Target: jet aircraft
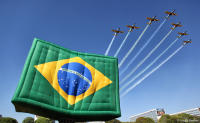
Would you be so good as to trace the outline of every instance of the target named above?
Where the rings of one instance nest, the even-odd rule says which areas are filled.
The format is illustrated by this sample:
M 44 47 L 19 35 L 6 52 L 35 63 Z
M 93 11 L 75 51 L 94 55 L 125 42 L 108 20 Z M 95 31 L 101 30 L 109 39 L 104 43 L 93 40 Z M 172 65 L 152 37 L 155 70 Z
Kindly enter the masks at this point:
M 157 17 L 155 16 L 151 18 L 149 17 L 146 18 L 149 20 L 151 20 L 146 24 L 150 24 L 148 25 L 152 24 L 153 21 L 158 21 L 160 20 L 155 18 Z
M 169 15 L 166 16 L 166 19 L 169 19 L 170 16 L 177 16 L 177 14 L 173 12 L 175 12 L 175 10 L 174 10 L 170 12 L 168 11 L 164 12 Z
M 111 30 L 116 33 L 113 35 L 117 35 L 119 33 L 124 33 L 124 31 L 120 31 L 120 28 L 116 29 L 118 30 Z
M 183 45 L 185 45 L 189 43 L 192 43 L 191 39 L 190 39 L 186 41 L 183 41 Z
M 181 26 L 179 21 L 178 23 L 174 24 L 176 23 L 172 23 L 173 27 L 171 29 L 173 30 L 177 27 L 182 27 L 182 24 Z
M 139 29 L 141 27 L 136 27 L 134 23 L 133 25 L 127 25 L 128 29 L 129 28 L 131 29 L 128 31 L 132 32 L 134 28 L 135 29 Z
M 176 36 L 179 38 L 185 35 L 189 35 L 190 34 L 186 33 L 187 31 L 184 32 L 180 33 L 182 32 L 178 32 L 179 36 Z

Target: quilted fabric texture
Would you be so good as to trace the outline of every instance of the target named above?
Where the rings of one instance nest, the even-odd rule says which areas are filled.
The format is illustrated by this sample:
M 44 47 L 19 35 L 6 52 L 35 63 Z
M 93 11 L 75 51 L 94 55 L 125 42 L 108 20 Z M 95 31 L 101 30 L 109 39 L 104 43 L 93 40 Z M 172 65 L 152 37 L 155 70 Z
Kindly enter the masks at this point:
M 12 99 L 12 103 L 14 104 L 16 111 L 21 112 L 25 112 L 47 117 L 58 120 L 65 119 L 73 119 L 77 121 L 101 121 L 113 119 L 121 116 L 120 107 L 119 96 L 118 67 L 118 63 L 117 58 L 99 55 L 84 53 L 73 51 L 63 48 L 42 40 L 34 39 L 32 47 L 30 51 L 23 70 L 20 81 L 14 95 Z

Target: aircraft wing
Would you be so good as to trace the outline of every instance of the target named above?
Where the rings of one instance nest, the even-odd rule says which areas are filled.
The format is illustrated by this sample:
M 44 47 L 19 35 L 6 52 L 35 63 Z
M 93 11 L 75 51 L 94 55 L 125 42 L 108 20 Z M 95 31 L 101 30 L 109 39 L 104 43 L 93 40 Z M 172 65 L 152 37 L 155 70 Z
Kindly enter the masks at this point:
M 114 32 L 118 32 L 116 30 L 112 30 Z
M 164 13 L 169 14 L 171 13 L 167 11 Z
M 176 26 L 178 24 L 172 23 L 173 26 Z
M 179 33 L 177 34 L 184 35 L 189 35 L 186 33 Z
M 152 20 L 152 18 L 148 17 L 147 18 L 148 20 Z
M 186 33 L 182 33 L 178 32 L 179 35 L 186 35 Z
M 173 15 L 177 16 L 176 12 L 175 14 L 174 12 Z
M 184 41 L 184 43 L 192 43 L 192 41 Z

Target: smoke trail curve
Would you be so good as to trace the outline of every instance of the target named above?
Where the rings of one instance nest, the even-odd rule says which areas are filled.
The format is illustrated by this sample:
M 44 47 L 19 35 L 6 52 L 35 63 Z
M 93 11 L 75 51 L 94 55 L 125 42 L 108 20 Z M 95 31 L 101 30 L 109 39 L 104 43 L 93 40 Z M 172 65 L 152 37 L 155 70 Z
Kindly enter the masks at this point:
M 121 61 L 118 67 L 120 68 L 121 66 L 125 61 L 130 54 L 134 49 L 135 47 L 138 43 L 146 31 L 150 25 L 148 24 L 138 38 L 135 42 L 134 44 L 128 52 L 127 54 L 126 52 L 126 54 Z
M 164 24 L 166 22 L 166 18 L 158 27 L 153 33 L 151 36 L 143 46 L 144 47 L 141 47 L 137 53 L 128 63 L 124 68 L 124 70 L 123 68 L 121 72 L 120 70 L 120 76 L 124 73 L 135 60 L 146 47 L 151 41 L 154 37 Z
M 126 41 L 129 35 L 130 35 L 130 31 L 128 31 L 127 35 L 125 37 L 120 46 L 116 52 L 114 56 L 114 57 L 118 57 L 117 56 L 119 53 L 122 47 Z
M 181 50 L 184 46 L 185 45 L 181 45 L 178 49 L 167 58 L 155 68 L 144 76 L 144 77 L 139 80 L 132 86 L 125 91 L 121 96 L 122 98 L 124 96 L 138 85 L 149 76 L 157 70 L 165 63 L 170 59 L 172 58 L 170 57 L 172 57 Z
M 121 84 L 125 82 L 125 80 L 126 80 L 141 66 L 154 52 L 164 41 L 171 33 L 173 30 L 170 30 L 158 44 L 147 54 L 148 55 L 144 57 L 146 58 L 142 59 L 142 61 L 140 61 L 136 67 L 122 79 Z
M 107 56 L 112 45 L 115 39 L 116 35 L 116 33 L 115 33 L 107 49 L 104 55 Z
M 158 59 L 168 51 L 168 49 L 170 49 L 175 43 L 179 38 L 176 38 L 162 53 L 158 56 L 147 66 L 139 73 L 135 76 L 128 82 L 123 85 L 120 89 L 120 91 L 121 91 L 126 88 L 126 87 L 134 81 L 142 74 L 154 64 Z

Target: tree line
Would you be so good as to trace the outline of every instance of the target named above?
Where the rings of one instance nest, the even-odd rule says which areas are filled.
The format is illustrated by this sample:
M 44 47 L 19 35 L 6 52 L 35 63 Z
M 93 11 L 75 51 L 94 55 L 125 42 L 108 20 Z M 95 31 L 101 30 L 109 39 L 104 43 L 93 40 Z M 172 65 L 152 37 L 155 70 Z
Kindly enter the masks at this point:
M 23 121 L 22 123 L 53 123 L 53 121 L 51 119 L 43 117 L 39 116 L 41 117 L 36 118 L 38 119 L 34 121 L 34 118 L 30 117 L 26 117 Z M 3 117 L 1 118 L 0 119 L 0 123 L 17 123 L 19 122 L 15 119 L 10 117 Z
M 162 115 L 160 119 L 159 118 L 158 123 L 200 123 L 200 116 L 195 116 L 187 114 L 181 113 L 183 114 L 174 115 L 170 115 L 166 114 Z M 137 118 L 135 122 L 123 122 L 119 120 L 115 119 L 108 121 L 105 122 L 108 123 L 155 123 L 153 119 L 146 117 L 141 117 Z M 34 121 L 34 118 L 30 117 L 26 117 L 23 121 L 22 123 L 53 123 L 53 121 L 51 119 L 43 117 L 38 117 L 36 121 Z M 1 118 L 0 119 L 0 123 L 17 123 L 19 122 L 15 119 L 10 117 L 3 117 Z
M 182 114 L 174 115 L 170 115 L 166 114 L 162 115 L 160 119 L 159 118 L 158 123 L 200 123 L 200 116 L 195 116 L 183 113 Z M 116 119 L 110 120 L 111 121 L 106 121 L 106 123 L 154 123 L 156 122 L 152 119 L 147 117 L 140 117 L 138 118 L 137 118 L 135 122 L 122 122 Z

